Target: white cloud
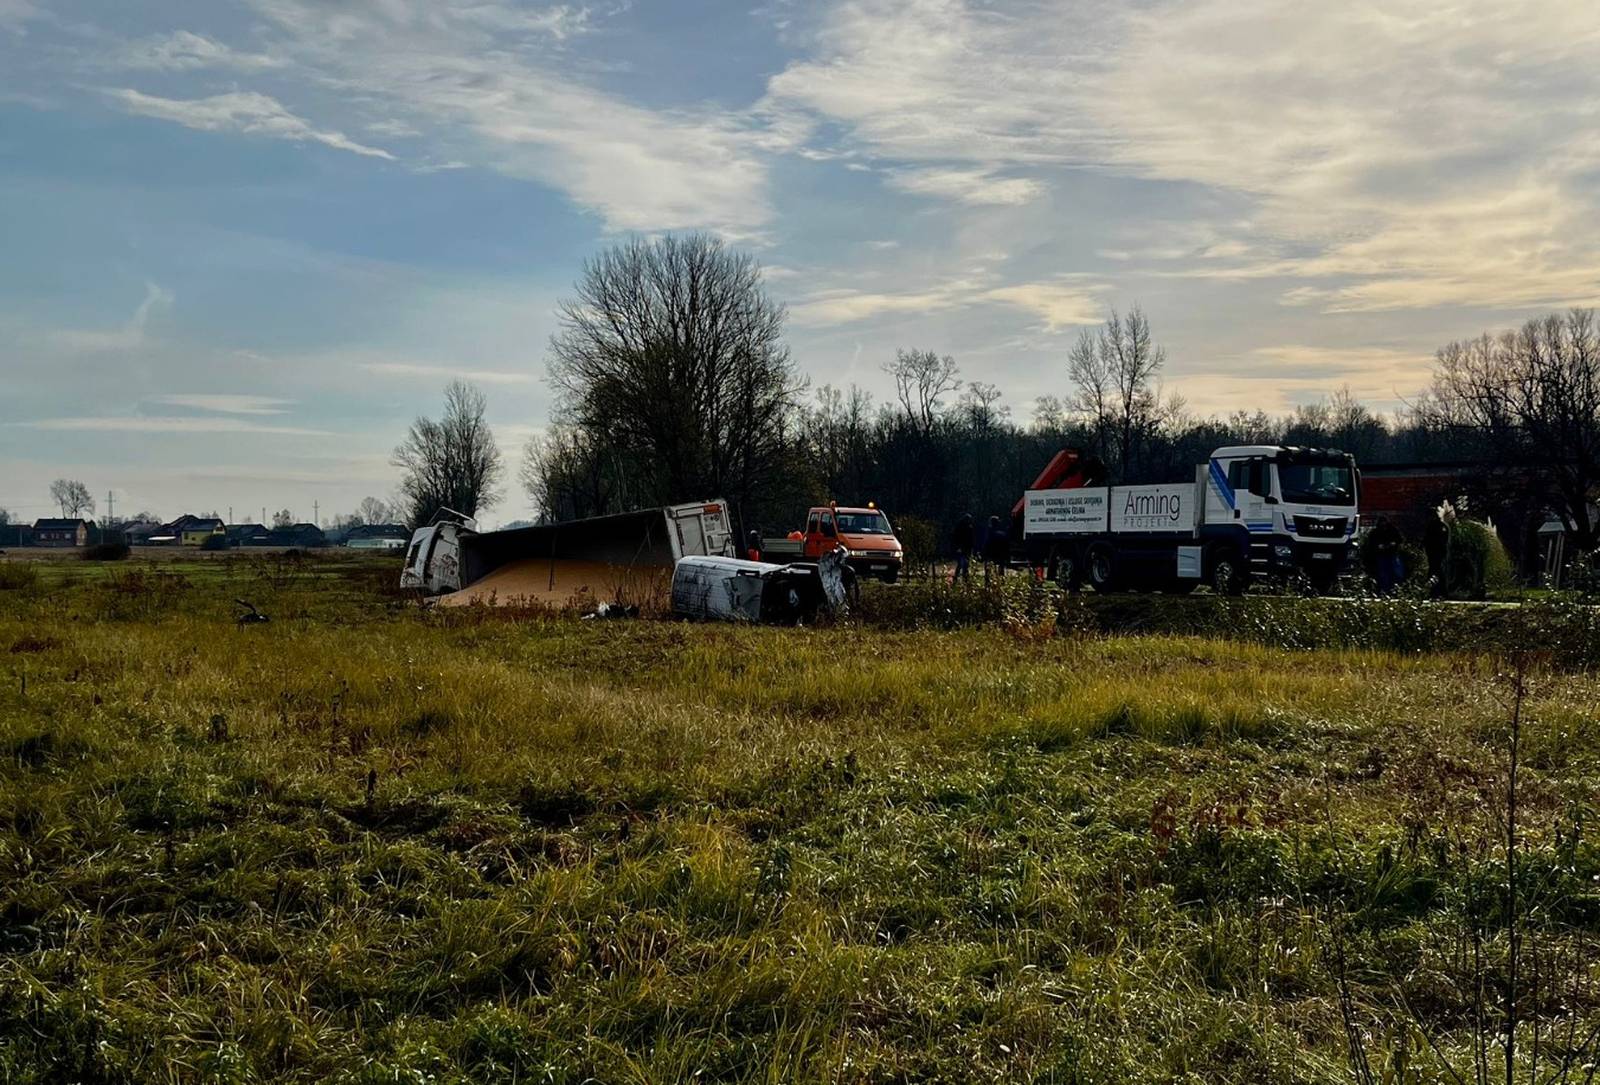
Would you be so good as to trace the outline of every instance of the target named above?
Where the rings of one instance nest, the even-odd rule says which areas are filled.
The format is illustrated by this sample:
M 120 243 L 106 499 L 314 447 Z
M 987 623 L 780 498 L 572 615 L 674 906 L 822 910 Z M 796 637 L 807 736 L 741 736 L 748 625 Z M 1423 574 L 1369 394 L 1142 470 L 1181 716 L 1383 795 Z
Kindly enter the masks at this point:
M 359 363 L 360 370 L 380 375 L 413 378 L 444 379 L 448 380 L 457 379 L 489 384 L 510 384 L 533 383 L 537 378 L 530 373 L 476 369 L 462 369 L 430 364 L 383 362 Z
M 1134 6 L 1091 0 L 1069 6 L 1043 0 L 980 4 L 963 0 L 840 0 L 823 9 L 812 56 L 791 64 L 769 82 L 769 109 L 801 109 L 836 122 L 848 147 L 888 164 L 891 185 L 948 172 L 1022 180 L 1065 166 L 1202 186 L 1248 197 L 1256 213 L 1217 232 L 1215 247 L 1185 258 L 1229 264 L 1197 270 L 1208 277 L 1300 279 L 1289 299 L 1339 312 L 1448 306 L 1547 306 L 1600 300 L 1600 237 L 1588 226 L 1600 218 L 1600 140 L 1593 136 L 1600 90 L 1600 25 L 1590 0 L 1459 0 L 1445 13 L 1426 0 L 1308 5 L 1287 0 L 1166 0 Z M 967 198 L 960 182 L 922 181 L 952 199 Z
M 282 44 L 308 79 L 385 113 L 379 123 L 408 125 L 430 136 L 443 160 L 465 162 L 552 186 L 595 213 L 614 231 L 707 227 L 745 238 L 757 234 L 772 215 L 766 192 L 769 155 L 796 146 L 801 132 L 780 119 L 707 108 L 652 110 L 623 101 L 576 76 L 562 53 L 563 42 L 589 28 L 588 11 L 565 5 L 530 9 L 497 0 L 361 0 L 336 6 L 297 0 L 252 0 L 252 5 L 283 34 Z
M 285 59 L 266 54 L 239 52 L 210 38 L 188 31 L 180 30 L 168 36 L 148 38 L 131 44 L 122 50 L 118 58 L 121 65 L 126 68 L 173 72 L 207 68 L 224 68 L 247 72 L 265 71 L 285 67 Z
M 246 394 L 173 394 L 150 397 L 149 402 L 165 406 L 173 406 L 218 413 L 248 415 L 281 415 L 287 413 L 285 408 L 294 404 L 295 400 Z
M 0 29 L 12 30 L 20 33 L 25 22 L 31 19 L 38 18 L 41 14 L 36 4 L 28 0 L 0 0 Z
M 889 185 L 912 194 L 944 198 L 971 205 L 1020 205 L 1031 201 L 1043 191 L 1043 186 L 1033 179 L 1016 177 L 1000 177 L 987 170 L 929 168 L 901 170 L 890 173 Z
M 305 120 L 291 113 L 272 97 L 254 92 L 231 92 L 198 99 L 170 99 L 147 95 L 133 89 L 118 89 L 107 92 L 131 113 L 167 120 L 201 131 L 230 131 L 298 142 L 310 141 L 361 155 L 393 160 L 394 156 L 387 151 L 355 142 L 339 132 L 318 130 Z
M 148 323 L 151 315 L 156 309 L 170 306 L 174 299 L 172 293 L 151 282 L 147 282 L 145 296 L 127 323 L 116 329 L 61 329 L 51 334 L 50 339 L 57 346 L 69 352 L 88 353 L 127 351 L 139 348 L 145 343 Z
M 83 431 L 170 434 L 267 434 L 291 436 L 335 436 L 329 431 L 306 428 L 264 424 L 238 418 L 181 416 L 166 417 L 152 416 L 84 416 L 44 419 L 20 424 L 28 428 L 58 431 Z
M 1073 278 L 1002 284 L 994 273 L 980 266 L 966 276 L 949 279 L 916 289 L 888 291 L 834 287 L 800 297 L 788 306 L 795 323 L 806 327 L 854 322 L 882 316 L 936 313 L 975 306 L 998 305 L 1022 310 L 1039 318 L 1039 331 L 1054 332 L 1068 326 L 1098 323 L 1103 317 L 1103 303 L 1098 296 L 1104 287 Z
M 1280 412 L 1327 396 L 1334 387 L 1347 387 L 1357 399 L 1376 408 L 1399 407 L 1427 387 L 1433 368 L 1432 354 L 1426 349 L 1410 350 L 1387 346 L 1335 347 L 1300 344 L 1260 347 L 1239 356 L 1223 360 L 1199 371 L 1191 370 L 1170 376 L 1169 385 L 1186 398 L 1190 408 L 1200 413 L 1226 414 L 1238 409 Z

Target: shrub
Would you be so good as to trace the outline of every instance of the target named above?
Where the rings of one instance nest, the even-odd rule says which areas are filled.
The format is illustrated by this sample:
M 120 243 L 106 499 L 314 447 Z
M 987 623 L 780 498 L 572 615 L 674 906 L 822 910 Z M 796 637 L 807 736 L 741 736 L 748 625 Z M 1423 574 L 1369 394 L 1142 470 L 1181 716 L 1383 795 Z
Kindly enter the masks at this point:
M 227 550 L 229 547 L 227 536 L 222 534 L 212 534 L 203 541 L 200 547 L 201 551 L 209 551 L 214 552 Z
M 925 576 L 932 572 L 937 553 L 937 532 L 934 524 L 926 519 L 909 515 L 896 518 L 894 530 L 904 549 L 905 572 L 911 576 Z
M 120 541 L 104 542 L 86 547 L 79 555 L 82 560 L 91 561 L 112 561 L 123 560 L 129 557 L 130 549 L 127 543 Z
M 1055 585 L 1042 583 L 1026 573 L 954 582 L 941 578 L 890 587 L 867 585 L 854 612 L 868 624 L 905 629 L 952 629 L 983 625 L 1031 626 L 1055 620 L 1063 593 Z
M 30 563 L 20 562 L 0 562 L 0 590 L 18 590 L 30 588 L 38 583 L 38 569 Z
M 1505 548 L 1492 527 L 1481 522 L 1461 519 L 1451 525 L 1445 565 L 1445 583 L 1447 592 L 1452 598 L 1483 599 L 1494 593 L 1504 592 L 1514 585 L 1512 565 Z

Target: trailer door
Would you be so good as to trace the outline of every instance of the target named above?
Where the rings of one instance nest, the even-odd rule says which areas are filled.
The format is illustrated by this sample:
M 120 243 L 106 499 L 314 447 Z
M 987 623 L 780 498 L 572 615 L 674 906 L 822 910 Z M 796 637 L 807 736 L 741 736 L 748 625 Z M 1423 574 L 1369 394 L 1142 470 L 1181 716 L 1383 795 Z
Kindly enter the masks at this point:
M 706 555 L 704 531 L 700 518 L 697 513 L 683 513 L 676 518 L 676 522 L 681 551 L 685 555 Z
M 667 511 L 678 546 L 678 557 L 693 555 L 710 556 L 733 556 L 731 531 L 726 502 L 718 500 L 670 507 Z

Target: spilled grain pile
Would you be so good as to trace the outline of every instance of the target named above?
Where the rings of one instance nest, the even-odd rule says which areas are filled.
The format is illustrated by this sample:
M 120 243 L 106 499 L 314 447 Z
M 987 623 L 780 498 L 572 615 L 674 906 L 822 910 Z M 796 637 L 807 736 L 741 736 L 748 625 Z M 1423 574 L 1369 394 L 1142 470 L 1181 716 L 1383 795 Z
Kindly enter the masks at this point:
M 633 566 L 573 559 L 529 559 L 507 563 L 464 589 L 439 598 L 440 605 L 459 606 L 475 604 L 585 608 L 600 602 L 622 602 L 644 605 L 669 597 L 672 569 L 665 566 Z

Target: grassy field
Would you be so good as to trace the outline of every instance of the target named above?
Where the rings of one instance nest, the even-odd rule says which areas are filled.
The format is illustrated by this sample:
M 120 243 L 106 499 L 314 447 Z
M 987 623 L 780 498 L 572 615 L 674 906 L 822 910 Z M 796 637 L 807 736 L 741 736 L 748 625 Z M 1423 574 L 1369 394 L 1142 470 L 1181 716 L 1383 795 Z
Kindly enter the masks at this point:
M 1600 1014 L 1592 973 L 1600 915 L 1600 854 L 1590 837 L 1600 765 L 1596 678 L 1573 667 L 1531 673 L 1520 718 L 1515 906 L 1507 908 L 1505 826 L 1512 687 L 1491 655 L 1291 650 L 1215 637 L 1106 636 L 1043 620 L 954 630 L 859 627 L 795 630 L 424 610 L 391 592 L 393 560 L 225 556 L 164 562 L 0 564 L 0 1082 L 220 1081 L 492 1082 L 1348 1081 L 1354 1060 L 1387 1081 L 1475 1080 L 1479 1057 L 1502 1079 L 1497 1042 L 1510 976 L 1508 916 L 1517 916 L 1520 1067 L 1578 1083 L 1593 1072 L 1583 1041 Z M 234 598 L 256 602 L 271 623 L 236 627 Z

